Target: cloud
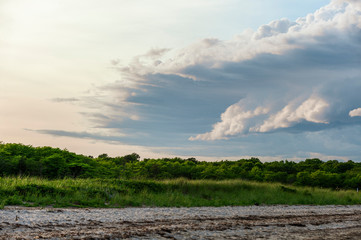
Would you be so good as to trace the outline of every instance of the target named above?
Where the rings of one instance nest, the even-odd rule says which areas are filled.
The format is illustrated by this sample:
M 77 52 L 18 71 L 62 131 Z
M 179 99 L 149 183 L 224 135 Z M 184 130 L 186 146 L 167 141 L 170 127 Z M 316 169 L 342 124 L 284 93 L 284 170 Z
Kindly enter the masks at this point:
M 280 111 L 275 114 L 270 116 L 261 126 L 251 128 L 251 132 L 268 132 L 280 128 L 287 128 L 303 120 L 310 122 L 317 123 L 322 123 L 326 124 L 328 123 L 326 119 L 325 112 L 330 105 L 324 100 L 320 98 L 312 96 L 310 98 L 298 105 L 294 103 L 291 103 L 286 106 Z
M 273 37 L 279 34 L 283 33 L 287 33 L 291 27 L 296 25 L 298 23 L 292 22 L 291 22 L 287 19 L 280 19 L 282 20 L 273 21 L 270 23 L 266 25 L 264 25 L 258 28 L 257 32 L 253 35 L 254 39 L 260 39 L 268 37 Z
M 353 117 L 360 116 L 361 116 L 361 108 L 356 108 L 358 109 L 354 109 L 349 112 L 349 116 Z
M 170 121 L 177 126 L 174 131 L 192 132 L 192 129 L 202 130 L 207 126 L 212 126 L 212 131 L 189 136 L 189 140 L 209 140 L 226 139 L 231 136 L 268 132 L 284 129 L 298 128 L 306 122 L 335 127 L 334 120 L 342 120 L 343 124 L 347 124 L 342 116 L 343 112 L 340 108 L 347 108 L 355 99 L 334 99 L 329 96 L 330 92 L 336 93 L 342 91 L 343 87 L 337 90 L 334 85 L 360 76 L 359 63 L 361 36 L 360 15 L 360 5 L 353 1 L 334 1 L 312 14 L 292 22 L 286 19 L 277 20 L 262 26 L 255 32 L 247 31 L 228 41 L 211 38 L 202 40 L 182 49 L 152 49 L 146 54 L 135 57 L 133 61 L 126 66 L 118 66 L 118 70 L 122 75 L 123 82 L 117 82 L 105 89 L 108 95 L 122 94 L 124 105 L 112 106 L 113 110 L 134 111 L 130 118 L 136 120 L 142 119 L 144 126 L 155 126 L 150 124 L 156 117 L 160 123 Z M 220 122 L 212 124 L 217 115 L 221 117 Z M 199 119 L 199 123 L 193 122 L 186 118 Z M 193 123 L 193 128 L 185 125 Z M 309 131 L 306 126 L 303 131 Z
M 207 133 L 198 135 L 195 137 L 190 137 L 189 140 L 210 140 L 223 139 L 227 139 L 227 136 L 232 136 L 245 133 L 249 131 L 249 127 L 252 123 L 257 122 L 257 118 L 261 115 L 267 114 L 269 110 L 267 108 L 259 107 L 253 110 L 244 110 L 241 106 L 237 105 L 231 105 L 221 116 L 221 122 L 214 124 L 212 132 Z
M 257 155 L 281 155 L 285 151 L 281 146 L 287 146 L 290 150 L 286 153 L 298 156 L 308 153 L 338 156 L 338 152 L 328 146 L 340 144 L 326 139 L 342 133 L 337 129 L 344 128 L 345 148 L 356 157 L 358 151 L 352 143 L 350 133 L 352 128 L 361 126 L 361 119 L 352 117 L 361 115 L 359 108 L 361 85 L 360 57 L 361 53 L 361 5 L 359 1 L 347 0 L 334 0 L 328 5 L 295 21 L 284 19 L 274 21 L 259 27 L 256 31 L 248 30 L 227 41 L 214 38 L 207 38 L 181 49 L 153 49 L 142 55 L 136 56 L 128 65 L 121 65 L 119 60 L 113 60 L 112 65 L 121 75 L 121 79 L 105 86 L 98 87 L 85 98 L 80 101 L 92 110 L 88 113 L 82 113 L 98 128 L 111 129 L 127 135 L 120 140 L 143 145 L 166 145 L 170 147 L 178 146 L 184 149 L 191 146 L 204 149 L 202 154 L 209 154 L 209 146 L 220 151 L 224 149 L 235 154 L 252 155 L 252 151 L 263 151 Z M 92 135 L 80 134 L 91 139 Z
M 65 102 L 77 102 L 81 100 L 78 98 L 52 98 L 54 99 L 50 99 L 54 102 L 60 102 L 58 103 Z
M 299 129 L 303 125 L 303 131 L 310 131 L 304 122 L 315 123 L 321 129 L 356 123 L 347 119 L 345 111 L 356 102 L 361 100 L 357 94 L 361 89 L 360 82 L 359 58 L 361 51 L 360 45 L 361 33 L 360 25 L 361 15 L 359 5 L 355 7 L 349 1 L 333 1 L 331 4 L 304 18 L 298 19 L 295 23 L 291 23 L 287 20 L 274 21 L 267 25 L 261 26 L 253 36 L 253 42 L 258 42 L 264 46 L 269 46 L 274 52 L 266 51 L 248 60 L 242 60 L 235 64 L 223 63 L 223 68 L 227 65 L 237 70 L 243 87 L 249 90 L 245 98 L 228 108 L 221 116 L 221 121 L 213 125 L 212 131 L 191 137 L 190 140 L 210 140 L 225 139 L 231 136 L 273 131 L 288 128 L 291 132 L 293 127 Z M 260 117 L 249 113 L 263 107 L 267 107 L 268 113 L 262 116 L 264 120 L 260 124 Z M 253 84 L 258 85 L 260 89 L 254 88 Z M 284 93 L 279 93 L 281 88 Z M 345 89 L 351 90 L 346 93 Z M 256 68 L 258 73 L 254 74 Z M 342 96 L 341 93 L 347 94 Z

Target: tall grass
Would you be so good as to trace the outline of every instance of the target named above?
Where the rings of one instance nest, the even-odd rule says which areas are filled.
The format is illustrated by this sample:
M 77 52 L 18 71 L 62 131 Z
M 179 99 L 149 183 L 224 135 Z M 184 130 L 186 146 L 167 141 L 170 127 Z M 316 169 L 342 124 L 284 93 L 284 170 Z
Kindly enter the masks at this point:
M 71 207 L 117 207 L 140 206 L 176 207 L 207 206 L 229 206 L 252 205 L 283 204 L 296 205 L 301 204 L 322 205 L 335 204 L 344 205 L 361 203 L 361 194 L 354 191 L 346 190 L 336 191 L 328 189 L 289 186 L 276 183 L 263 183 L 240 180 L 226 180 L 222 181 L 208 180 L 190 180 L 182 179 L 155 181 L 151 180 L 92 179 L 70 179 L 52 180 L 30 177 L 6 177 L 0 179 L 0 208 L 9 205 L 36 206 Z

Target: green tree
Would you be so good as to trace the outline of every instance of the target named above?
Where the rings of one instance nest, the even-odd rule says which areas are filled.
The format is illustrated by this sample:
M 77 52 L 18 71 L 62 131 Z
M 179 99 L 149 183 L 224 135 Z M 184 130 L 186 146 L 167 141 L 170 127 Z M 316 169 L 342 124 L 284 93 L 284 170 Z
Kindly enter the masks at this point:
M 50 156 L 46 157 L 41 160 L 42 168 L 42 172 L 43 176 L 50 178 L 62 178 L 66 175 L 67 169 L 65 159 L 59 154 L 57 153 Z

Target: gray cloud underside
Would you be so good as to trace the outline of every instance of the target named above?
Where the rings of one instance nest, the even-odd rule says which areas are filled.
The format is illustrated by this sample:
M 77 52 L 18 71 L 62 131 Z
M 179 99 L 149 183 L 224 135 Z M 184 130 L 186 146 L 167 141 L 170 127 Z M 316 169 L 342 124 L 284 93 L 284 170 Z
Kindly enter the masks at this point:
M 121 138 L 113 136 L 103 136 L 98 134 L 94 134 L 86 132 L 76 132 L 60 130 L 49 130 L 45 129 L 39 130 L 25 129 L 28 131 L 32 131 L 37 132 L 41 134 L 45 134 L 62 137 L 68 137 L 84 139 L 104 140 L 107 141 L 115 141 L 119 142 L 121 139 Z
M 354 48 L 354 45 L 348 45 L 337 43 L 318 43 L 317 45 L 307 46 L 302 49 L 290 50 L 281 55 L 269 54 L 261 54 L 251 60 L 236 63 L 227 61 L 217 68 L 207 68 L 202 65 L 194 65 L 182 69 L 182 74 L 195 76 L 197 81 L 176 75 L 164 74 L 150 74 L 145 76 L 148 84 L 139 89 L 132 89 L 136 94 L 127 98 L 127 103 L 137 103 L 136 112 L 141 113 L 141 120 L 135 121 L 129 120 L 107 122 L 102 126 L 113 128 L 129 128 L 154 133 L 153 128 L 158 131 L 191 133 L 206 131 L 227 107 L 236 103 L 248 110 L 261 106 L 272 108 L 274 113 L 279 111 L 296 97 L 302 102 L 314 94 L 323 99 L 330 105 L 329 109 L 326 113 L 327 124 L 303 120 L 287 128 L 277 128 L 272 131 L 313 131 L 349 125 L 361 124 L 360 119 L 350 118 L 349 111 L 358 107 L 361 100 L 360 90 L 361 86 L 359 65 L 361 53 L 360 48 Z M 258 121 L 264 120 L 270 115 L 266 115 Z M 250 133 L 247 130 L 238 134 Z M 361 46 L 361 42 L 357 42 L 357 46 Z
M 218 141 L 206 142 L 199 142 L 190 144 L 179 142 L 179 144 L 174 143 L 161 145 L 157 142 L 146 145 L 152 147 L 162 147 L 162 152 L 169 152 L 170 154 L 196 156 L 200 154 L 204 156 L 217 157 L 220 159 L 225 159 L 229 156 L 258 156 L 262 159 L 266 159 L 270 156 L 280 158 L 276 160 L 291 158 L 298 158 L 302 159 L 308 157 L 315 157 L 311 153 L 316 153 L 326 156 L 347 156 L 348 159 L 356 160 L 360 160 L 360 154 L 359 145 L 361 133 L 361 126 L 355 127 L 346 127 L 342 129 L 336 128 L 328 131 L 291 134 L 281 132 L 270 134 L 263 134 L 261 139 L 256 135 L 252 135 L 235 139 L 229 142 L 225 145 L 220 145 Z M 53 130 L 38 130 L 39 133 L 62 137 L 72 137 L 82 139 L 89 139 L 109 142 L 113 144 L 123 144 L 127 138 L 104 136 L 82 132 L 72 132 Z M 135 140 L 129 144 L 137 145 Z

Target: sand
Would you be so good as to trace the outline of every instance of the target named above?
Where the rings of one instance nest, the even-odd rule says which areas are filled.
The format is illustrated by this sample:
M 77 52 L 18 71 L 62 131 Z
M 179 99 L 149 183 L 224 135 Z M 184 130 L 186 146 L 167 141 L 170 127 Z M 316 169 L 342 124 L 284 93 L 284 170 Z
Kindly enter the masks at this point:
M 294 206 L 277 205 L 273 206 L 221 207 L 166 208 L 139 208 L 105 209 L 38 208 L 8 207 L 0 211 L 0 239 L 361 239 L 361 206 Z

